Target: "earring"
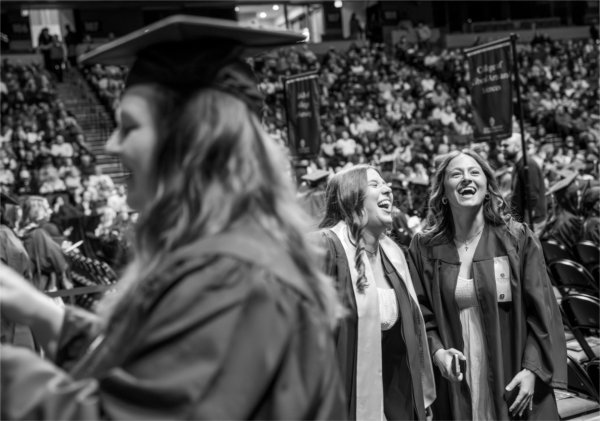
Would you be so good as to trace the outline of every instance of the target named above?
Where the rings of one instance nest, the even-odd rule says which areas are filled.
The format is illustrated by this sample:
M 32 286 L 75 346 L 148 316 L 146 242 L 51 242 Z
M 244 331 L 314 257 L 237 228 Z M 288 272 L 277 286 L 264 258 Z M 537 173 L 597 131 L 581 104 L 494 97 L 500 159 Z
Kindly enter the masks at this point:
M 448 201 L 449 200 L 445 197 L 443 197 L 441 201 L 443 205 L 447 205 Z
M 484 200 L 487 201 L 489 200 L 491 196 L 490 195 L 489 193 L 486 193 L 484 197 Z

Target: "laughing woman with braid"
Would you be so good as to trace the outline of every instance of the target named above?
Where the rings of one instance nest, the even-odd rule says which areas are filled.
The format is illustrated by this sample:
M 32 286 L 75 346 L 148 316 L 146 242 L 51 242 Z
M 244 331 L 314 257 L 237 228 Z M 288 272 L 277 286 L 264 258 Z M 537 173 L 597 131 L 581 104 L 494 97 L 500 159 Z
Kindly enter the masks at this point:
M 326 251 L 325 268 L 327 273 L 336 280 L 337 289 L 349 313 L 337 332 L 337 352 L 346 388 L 350 418 L 360 420 L 425 419 L 428 408 L 435 398 L 435 389 L 423 320 L 403 252 L 385 233 L 392 223 L 392 192 L 376 169 L 365 165 L 358 165 L 338 173 L 330 180 L 326 194 L 326 214 L 321 224 L 320 241 Z
M 507 212 L 491 167 L 476 153 L 469 151 L 454 151 L 442 158 L 434 176 L 429 203 L 428 225 L 423 233 L 414 237 L 409 250 L 409 264 L 426 324 L 431 354 L 436 367 L 437 399 L 433 408 L 434 418 L 441 419 L 505 420 L 523 417 L 527 419 L 559 419 L 552 387 L 564 387 L 566 382 L 566 348 L 560 313 L 548 278 L 540 242 L 527 226 L 513 220 Z M 467 363 L 461 368 L 460 360 Z

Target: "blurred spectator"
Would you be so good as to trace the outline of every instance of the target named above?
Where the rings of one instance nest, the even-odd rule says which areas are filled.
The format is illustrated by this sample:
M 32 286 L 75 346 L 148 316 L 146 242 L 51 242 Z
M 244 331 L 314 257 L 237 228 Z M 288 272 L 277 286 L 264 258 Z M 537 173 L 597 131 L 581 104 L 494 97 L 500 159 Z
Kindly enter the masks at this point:
M 67 51 L 67 55 L 68 61 L 72 67 L 77 67 L 77 46 L 79 43 L 79 35 L 71 28 L 68 23 L 65 27 L 66 34 L 65 34 L 64 38 Z
M 88 177 L 96 174 L 97 168 L 96 170 L 96 165 L 94 162 L 94 157 L 90 154 L 85 153 L 80 156 L 79 168 L 82 176 L 84 177 Z
M 527 211 L 529 208 L 532 219 L 529 223 L 533 224 L 534 232 L 539 235 L 543 230 L 546 223 L 546 218 L 547 214 L 546 203 L 544 177 L 540 168 L 533 159 L 527 159 L 528 169 L 528 202 L 525 202 L 525 195 L 524 191 L 526 186 L 524 168 L 524 161 L 522 149 L 521 135 L 517 133 L 513 133 L 511 137 L 502 140 L 501 145 L 502 151 L 506 160 L 514 164 L 512 175 L 512 189 L 510 201 L 510 205 L 514 216 L 518 221 L 523 221 L 527 219 Z
M 49 53 L 51 70 L 56 76 L 59 82 L 63 83 L 65 61 L 66 57 L 66 49 L 64 45 L 60 39 L 58 35 L 52 35 L 52 42 Z
M 350 38 L 354 40 L 363 40 L 364 38 L 364 29 L 362 24 L 356 15 L 356 13 L 352 13 L 349 24 L 350 28 Z
M 38 48 L 41 53 L 43 57 L 44 66 L 47 70 L 51 70 L 51 63 L 50 50 L 52 46 L 53 40 L 48 28 L 44 26 L 38 36 Z
M 584 217 L 583 230 L 583 240 L 591 241 L 600 246 L 600 186 L 595 186 L 589 188 L 584 194 L 582 204 L 582 208 Z
M 58 134 L 55 139 L 51 144 L 50 152 L 53 157 L 58 158 L 72 158 L 74 154 L 73 148 L 70 143 L 65 142 L 64 135 Z
M 428 25 L 424 24 L 423 22 L 419 22 L 417 26 L 416 31 L 419 47 L 420 49 L 424 49 L 428 48 L 430 43 L 432 34 L 430 29 Z

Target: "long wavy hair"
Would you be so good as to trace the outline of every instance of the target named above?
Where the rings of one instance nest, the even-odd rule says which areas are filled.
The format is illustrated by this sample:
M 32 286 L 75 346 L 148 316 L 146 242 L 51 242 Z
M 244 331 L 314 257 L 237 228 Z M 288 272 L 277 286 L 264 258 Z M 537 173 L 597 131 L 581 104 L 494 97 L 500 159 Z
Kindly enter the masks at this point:
M 26 197 L 23 203 L 23 221 L 22 226 L 30 225 L 33 224 L 38 225 L 41 223 L 49 220 L 49 205 L 47 199 L 42 196 L 33 195 Z
M 158 142 L 153 152 L 154 184 L 154 197 L 141 212 L 135 231 L 135 256 L 122 278 L 126 287 L 152 274 L 169 254 L 201 238 L 224 232 L 241 219 L 252 219 L 262 226 L 291 257 L 306 280 L 326 315 L 333 321 L 339 310 L 333 284 L 317 267 L 316 259 L 304 235 L 306 229 L 302 212 L 294 197 L 295 190 L 283 168 L 285 158 L 263 129 L 257 116 L 243 101 L 228 93 L 212 88 L 204 88 L 185 96 L 158 84 L 148 98 L 154 109 Z
M 451 208 L 448 203 L 442 203 L 445 196 L 444 180 L 447 168 L 452 160 L 462 154 L 466 155 L 474 159 L 481 168 L 487 180 L 487 191 L 489 195 L 484 199 L 483 212 L 485 223 L 493 226 L 506 225 L 511 234 L 515 235 L 512 223 L 513 219 L 501 194 L 494 172 L 488 163 L 474 151 L 468 150 L 450 152 L 442 157 L 438 163 L 436 170 L 433 176 L 426 220 L 426 225 L 424 229 L 424 238 L 427 243 L 437 243 L 451 241 L 454 236 L 454 226 Z
M 354 263 L 358 276 L 356 282 L 357 290 L 362 293 L 368 285 L 366 277 L 363 257 L 366 257 L 364 234 L 366 223 L 364 205 L 368 184 L 367 171 L 371 169 L 380 172 L 375 168 L 368 165 L 361 164 L 343 170 L 334 175 L 329 182 L 326 191 L 326 206 L 325 215 L 318 228 L 331 228 L 341 221 L 345 222 L 352 237 L 356 243 L 356 251 Z

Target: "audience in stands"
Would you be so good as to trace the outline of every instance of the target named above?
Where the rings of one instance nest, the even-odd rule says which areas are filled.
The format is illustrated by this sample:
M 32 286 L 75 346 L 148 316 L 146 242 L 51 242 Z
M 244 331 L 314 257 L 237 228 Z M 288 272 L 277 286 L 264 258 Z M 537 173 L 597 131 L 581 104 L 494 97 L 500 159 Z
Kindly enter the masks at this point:
M 389 171 L 381 170 L 389 181 L 399 180 L 398 200 L 407 216 L 424 216 L 428 181 L 434 169 L 436 159 L 449 151 L 470 146 L 489 161 L 496 171 L 502 192 L 510 193 L 511 169 L 496 144 L 473 144 L 471 105 L 468 68 L 461 51 L 441 49 L 422 38 L 419 46 L 404 39 L 394 46 L 365 42 L 354 44 L 346 51 L 329 50 L 319 58 L 306 46 L 279 50 L 251 60 L 267 103 L 263 118 L 267 131 L 286 149 L 287 137 L 282 78 L 305 71 L 317 71 L 320 77 L 322 139 L 320 154 L 309 165 L 313 168 L 336 172 L 349 165 L 363 162 L 383 168 L 390 163 Z M 128 212 L 114 203 L 122 203 L 125 191 L 116 192 L 112 186 L 98 187 L 98 181 L 89 182 L 98 174 L 94 154 L 85 139 L 84 131 L 62 101 L 57 97 L 54 84 L 55 76 L 39 65 L 16 65 L 4 59 L 0 69 L 2 116 L 0 127 L 0 189 L 18 195 L 69 191 L 73 205 L 84 215 L 96 215 L 96 209 L 109 205 L 119 214 Z M 598 178 L 600 130 L 600 113 L 597 102 L 598 86 L 598 54 L 591 39 L 560 41 L 538 36 L 529 44 L 518 44 L 518 59 L 520 63 L 526 130 L 531 137 L 529 153 L 541 169 L 547 184 L 555 183 L 563 170 L 575 170 L 584 179 Z M 126 67 L 97 65 L 82 69 L 85 76 L 111 114 L 116 109 L 128 71 Z

